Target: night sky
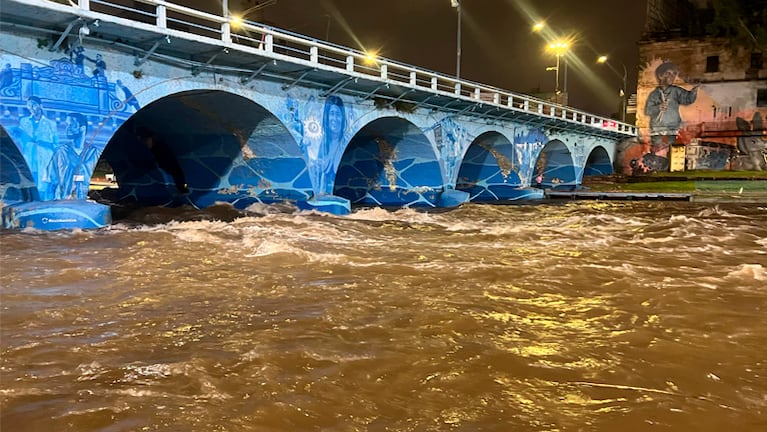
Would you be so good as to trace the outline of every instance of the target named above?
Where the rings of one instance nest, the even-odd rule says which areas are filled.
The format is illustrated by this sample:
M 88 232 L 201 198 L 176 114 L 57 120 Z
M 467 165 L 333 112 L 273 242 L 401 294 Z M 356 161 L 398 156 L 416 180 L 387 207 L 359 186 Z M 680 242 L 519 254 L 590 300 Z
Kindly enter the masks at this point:
M 568 69 L 569 105 L 597 114 L 607 116 L 618 111 L 623 63 L 628 69 L 628 94 L 635 92 L 638 55 L 638 42 L 645 20 L 646 0 L 462 0 L 462 47 L 461 78 L 524 93 L 554 91 L 555 73 L 545 69 L 556 64 L 555 56 L 545 50 L 546 44 L 542 35 L 532 31 L 533 21 L 544 18 L 550 31 L 576 37 Z M 378 49 L 383 57 L 451 75 L 456 73 L 457 12 L 447 0 L 279 0 L 248 19 L 261 19 L 275 26 L 320 39 L 328 38 L 330 42 L 360 49 Z M 616 72 L 595 62 L 598 54 L 607 54 Z M 560 88 L 565 70 L 562 63 Z

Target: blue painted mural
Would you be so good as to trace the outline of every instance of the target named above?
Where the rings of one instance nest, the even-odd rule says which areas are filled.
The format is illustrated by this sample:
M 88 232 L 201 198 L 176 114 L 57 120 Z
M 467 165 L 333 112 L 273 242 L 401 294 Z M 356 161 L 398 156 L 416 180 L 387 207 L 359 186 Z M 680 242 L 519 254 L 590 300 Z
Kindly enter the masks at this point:
M 32 63 L 20 62 L 17 68 L 12 68 L 11 63 L 6 63 L 6 77 L 0 92 L 0 98 L 3 108 L 2 125 L 27 161 L 30 174 L 36 185 L 40 200 L 65 199 L 84 199 L 87 195 L 89 180 L 99 156 L 111 135 L 111 126 L 125 120 L 128 116 L 124 111 L 125 104 L 117 99 L 114 84 L 106 81 L 102 56 L 97 55 L 97 65 L 93 68 L 91 76 L 87 75 L 79 59 L 62 58 L 51 60 L 47 66 L 37 66 Z M 79 55 L 85 57 L 83 47 L 78 47 Z
M 127 204 L 206 207 L 222 201 L 241 209 L 255 203 L 294 202 L 301 208 L 315 208 L 340 213 L 348 211 L 350 204 L 429 207 L 452 206 L 463 202 L 509 200 L 543 196 L 539 187 L 576 186 L 584 175 L 609 172 L 611 142 L 606 138 L 552 131 L 510 121 L 492 124 L 472 118 L 423 109 L 409 112 L 344 95 L 321 95 L 320 90 L 298 86 L 285 90 L 278 82 L 255 80 L 247 84 L 234 77 L 212 73 L 193 74 L 182 66 L 148 62 L 136 70 L 133 56 L 119 51 L 101 50 L 75 39 L 67 49 L 51 53 L 34 38 L 3 34 L 14 51 L 0 50 L 0 100 L 2 135 L 2 201 L 5 226 L 42 228 L 40 220 L 21 221 L 20 203 L 40 202 L 71 209 L 91 198 L 112 205 Z M 84 204 L 90 213 L 87 227 L 108 225 L 108 210 Z M 96 174 L 115 176 L 116 183 L 95 192 L 91 187 L 97 165 L 103 170 Z M 35 204 L 35 214 L 45 213 Z

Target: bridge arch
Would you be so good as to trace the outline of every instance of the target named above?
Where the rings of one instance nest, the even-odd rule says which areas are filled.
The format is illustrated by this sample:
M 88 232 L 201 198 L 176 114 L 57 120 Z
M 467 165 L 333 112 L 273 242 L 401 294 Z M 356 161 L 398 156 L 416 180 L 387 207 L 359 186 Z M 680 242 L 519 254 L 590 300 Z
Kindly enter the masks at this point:
M 590 176 L 609 175 L 614 173 L 613 163 L 607 150 L 602 145 L 597 145 L 592 149 L 587 158 L 584 168 L 583 177 Z
M 573 186 L 577 185 L 577 174 L 573 156 L 569 148 L 564 142 L 555 139 L 547 143 L 541 150 L 537 158 L 534 170 L 533 181 L 544 187 Z M 536 180 L 540 177 L 540 183 Z
M 500 132 L 490 130 L 482 133 L 473 140 L 464 153 L 456 181 L 456 189 L 468 192 L 472 201 L 492 201 L 517 198 L 522 183 L 519 173 L 520 166 L 512 140 Z
M 434 148 L 430 141 L 420 128 L 402 117 L 384 116 L 373 120 L 360 128 L 344 148 L 336 169 L 333 194 L 348 199 L 353 203 L 386 206 L 435 206 L 439 193 L 444 187 L 445 182 L 442 168 Z
M 267 203 L 289 200 L 305 200 L 313 194 L 305 156 L 289 129 L 273 114 L 263 106 L 248 98 L 229 92 L 216 89 L 195 89 L 168 94 L 155 100 L 132 115 L 116 132 L 103 151 L 102 159 L 113 168 L 119 189 L 106 192 L 112 201 L 136 201 L 142 204 L 159 205 L 171 205 L 189 203 L 202 208 L 218 202 L 228 202 L 240 209 L 258 201 Z M 148 136 L 153 144 L 151 149 L 147 147 Z

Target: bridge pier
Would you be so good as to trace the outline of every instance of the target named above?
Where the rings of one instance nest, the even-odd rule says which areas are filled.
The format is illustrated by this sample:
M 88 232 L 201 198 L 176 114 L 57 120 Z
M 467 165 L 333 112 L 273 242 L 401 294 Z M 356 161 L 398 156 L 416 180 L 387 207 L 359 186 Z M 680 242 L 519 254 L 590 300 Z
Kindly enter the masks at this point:
M 349 200 L 345 198 L 333 195 L 321 195 L 304 201 L 300 200 L 296 202 L 297 207 L 302 210 L 315 210 L 321 212 L 329 213 L 337 215 L 346 215 L 351 213 L 351 204 Z
M 468 192 L 452 189 L 446 189 L 439 194 L 439 195 L 436 203 L 438 207 L 445 208 L 451 208 L 456 207 L 470 200 L 470 195 Z

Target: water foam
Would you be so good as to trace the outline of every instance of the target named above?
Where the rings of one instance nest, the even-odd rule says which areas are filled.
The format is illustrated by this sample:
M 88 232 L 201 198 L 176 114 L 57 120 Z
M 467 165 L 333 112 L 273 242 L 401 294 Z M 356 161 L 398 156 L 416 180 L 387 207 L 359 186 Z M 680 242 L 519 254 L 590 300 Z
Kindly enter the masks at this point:
M 742 264 L 735 270 L 729 272 L 727 276 L 730 277 L 748 280 L 763 281 L 767 280 L 767 269 L 759 264 Z

